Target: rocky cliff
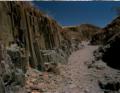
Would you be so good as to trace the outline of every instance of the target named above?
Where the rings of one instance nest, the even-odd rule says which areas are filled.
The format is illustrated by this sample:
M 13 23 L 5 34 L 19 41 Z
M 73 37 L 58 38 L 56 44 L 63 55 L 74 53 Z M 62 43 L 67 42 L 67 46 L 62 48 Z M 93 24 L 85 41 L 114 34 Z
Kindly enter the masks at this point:
M 62 28 L 62 27 L 58 25 L 56 21 L 46 15 L 33 6 L 28 2 L 0 2 L 0 70 L 0 93 L 22 93 L 21 90 L 25 93 L 24 86 L 25 73 L 27 72 L 29 68 L 33 68 L 42 71 L 53 71 L 54 73 L 54 70 L 50 70 L 57 66 L 56 64 L 60 62 L 63 63 L 67 62 L 67 59 L 71 52 L 70 48 L 70 44 L 69 41 L 64 38 L 60 32 Z
M 49 59 L 49 57 L 43 58 L 41 53 L 44 52 L 41 50 L 50 50 L 59 48 L 61 46 L 62 48 L 62 41 L 64 40 L 60 33 L 61 28 L 57 23 L 56 21 L 43 14 L 38 10 L 26 2 L 1 2 L 0 5 L 1 9 L 0 7 L 1 15 L 0 13 L 1 19 L 1 26 L 0 24 L 1 32 L 0 37 L 1 39 L 4 43 L 5 47 L 9 49 L 9 48 L 14 46 L 18 47 L 18 52 L 19 50 L 23 53 L 22 56 L 25 56 L 25 61 L 30 63 L 26 63 L 35 68 L 38 68 L 40 64 L 41 66 L 43 60 L 46 60 L 46 63 Z

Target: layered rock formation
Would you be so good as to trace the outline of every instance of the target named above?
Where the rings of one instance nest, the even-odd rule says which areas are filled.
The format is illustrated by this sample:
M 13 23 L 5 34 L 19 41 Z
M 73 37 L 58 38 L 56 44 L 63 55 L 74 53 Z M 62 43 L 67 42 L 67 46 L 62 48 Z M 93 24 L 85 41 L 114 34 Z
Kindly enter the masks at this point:
M 0 3 L 1 9 L 0 7 L 1 15 L 0 13 L 1 19 L 1 31 L 0 37 L 1 39 L 5 44 L 5 46 L 9 48 L 10 47 L 15 45 L 15 43 L 17 48 L 18 46 L 18 51 L 20 51 L 22 56 L 24 60 L 24 64 L 30 65 L 32 67 L 37 68 L 42 66 L 43 64 L 42 62 L 48 61 L 51 59 L 47 56 L 43 57 L 42 54 L 41 50 L 47 50 L 56 49 L 60 47 L 61 46 L 62 48 L 62 41 L 64 40 L 60 33 L 60 31 L 61 27 L 56 23 L 56 21 L 43 14 L 28 3 L 26 2 L 2 2 Z
M 56 21 L 41 12 L 36 8 L 32 6 L 29 2 L 0 2 L 0 42 L 2 42 L 0 45 L 0 73 L 0 93 L 18 93 L 22 93 L 20 89 L 24 90 L 23 86 L 24 84 L 25 74 L 29 68 L 33 68 L 37 69 L 41 71 L 54 71 L 53 67 L 54 68 L 56 68 L 58 62 L 67 62 L 67 59 L 71 52 L 70 48 L 70 44 L 68 40 L 64 40 L 66 39 L 61 35 L 60 30 L 61 32 L 62 27 L 58 25 Z M 14 85 L 18 85 L 17 89 Z M 27 92 L 23 91 L 23 93 Z M 5 55 L 4 53 L 5 50 Z

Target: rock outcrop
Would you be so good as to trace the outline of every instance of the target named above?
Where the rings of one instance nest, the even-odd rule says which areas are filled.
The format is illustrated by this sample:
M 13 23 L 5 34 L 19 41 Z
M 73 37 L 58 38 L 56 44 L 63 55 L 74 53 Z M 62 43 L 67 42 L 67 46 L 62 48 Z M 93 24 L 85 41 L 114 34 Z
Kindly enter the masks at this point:
M 111 67 L 115 69 L 120 69 L 119 57 L 118 53 L 119 55 L 120 49 L 119 50 L 120 46 L 120 16 L 117 17 L 117 18 L 112 21 L 112 22 L 102 29 L 104 31 L 96 33 L 93 37 L 91 41 L 91 44 L 98 44 L 102 45 L 98 50 L 99 57 L 97 54 L 98 57 L 96 58 L 101 59 L 105 62 Z
M 63 51 L 68 54 L 65 55 L 71 54 L 68 52 L 70 52 L 69 48 L 64 48 L 69 46 L 68 41 L 64 39 L 60 32 L 62 28 L 58 25 L 56 21 L 44 14 L 27 2 L 0 2 L 0 9 L 1 15 L 0 13 L 1 18 L 0 33 L 1 31 L 0 38 L 4 43 L 5 47 L 9 49 L 11 47 L 18 47 L 18 50 L 12 54 L 11 51 L 8 51 L 13 61 L 15 63 L 14 61 L 19 61 L 19 67 L 21 67 L 20 63 L 21 64 L 25 64 L 24 65 L 23 69 L 25 70 L 29 67 L 28 66 L 38 69 L 44 70 L 44 66 L 43 68 L 44 62 L 49 62 L 51 58 L 50 57 L 49 55 L 44 55 L 43 51 L 53 50 L 57 50 L 61 49 L 61 51 L 65 50 Z M 21 55 L 21 59 L 20 57 Z M 26 68 L 25 66 L 26 64 Z M 24 63 L 21 63 L 22 62 Z
M 105 27 L 101 29 L 102 30 L 96 33 L 95 34 L 92 38 L 91 43 L 92 44 L 106 44 L 110 41 L 112 41 L 110 40 L 116 36 L 116 35 L 120 33 L 120 16 L 119 16 L 115 19 L 109 24 Z
M 64 38 L 61 33 L 62 27 L 54 20 L 43 13 L 33 6 L 28 2 L 0 2 L 0 42 L 4 42 L 0 44 L 0 72 L 0 93 L 18 93 L 22 93 L 20 89 L 24 90 L 23 85 L 24 87 L 25 79 L 25 73 L 30 69 L 28 68 L 33 68 L 37 70 L 44 71 L 51 71 L 55 73 L 53 68 L 57 68 L 57 63 L 61 62 L 62 63 L 66 63 L 69 55 L 71 54 L 71 49 L 69 41 Z M 46 64 L 50 64 L 48 66 L 50 67 L 46 68 Z M 2 48 L 4 45 L 4 49 Z

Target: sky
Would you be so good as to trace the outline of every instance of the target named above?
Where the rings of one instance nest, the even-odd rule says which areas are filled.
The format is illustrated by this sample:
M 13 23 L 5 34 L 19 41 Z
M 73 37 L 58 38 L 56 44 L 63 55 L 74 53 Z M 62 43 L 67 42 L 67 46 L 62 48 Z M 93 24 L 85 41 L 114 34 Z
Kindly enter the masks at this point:
M 100 1 L 102 2 L 95 1 L 89 2 L 91 1 L 87 2 L 79 1 L 75 2 L 74 0 L 74 2 L 66 1 L 34 1 L 33 4 L 39 8 L 41 10 L 50 16 L 57 21 L 60 25 L 65 26 L 73 26 L 83 24 L 92 24 L 100 27 L 104 27 L 114 19 L 115 19 L 117 15 L 115 9 L 115 7 L 120 7 L 120 2 L 112 2 L 108 1 L 110 2 L 105 1 L 107 2 L 104 2 Z

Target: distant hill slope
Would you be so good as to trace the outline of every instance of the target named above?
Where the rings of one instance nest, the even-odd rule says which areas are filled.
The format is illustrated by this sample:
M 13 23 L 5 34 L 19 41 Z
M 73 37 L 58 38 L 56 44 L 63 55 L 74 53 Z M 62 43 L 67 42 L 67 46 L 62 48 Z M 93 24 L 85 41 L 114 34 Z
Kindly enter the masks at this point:
M 72 39 L 72 38 L 76 39 L 80 41 L 86 40 L 90 40 L 95 33 L 101 31 L 101 28 L 90 24 L 82 24 L 78 26 L 67 26 L 63 27 L 63 33 L 65 33 L 67 38 L 70 39 L 68 38 Z

